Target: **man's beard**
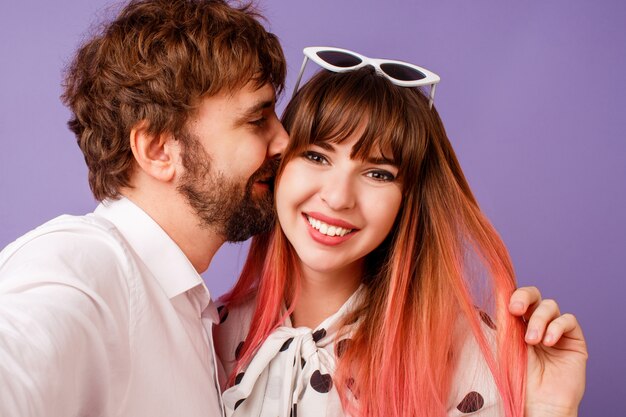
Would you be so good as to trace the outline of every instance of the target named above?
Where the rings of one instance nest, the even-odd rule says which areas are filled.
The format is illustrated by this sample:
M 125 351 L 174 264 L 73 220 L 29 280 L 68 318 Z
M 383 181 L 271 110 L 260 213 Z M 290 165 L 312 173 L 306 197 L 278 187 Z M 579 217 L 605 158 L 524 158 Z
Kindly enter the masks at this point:
M 253 196 L 253 186 L 258 180 L 271 178 L 272 182 L 276 174 L 279 163 L 277 159 L 269 160 L 265 163 L 246 181 L 226 177 L 223 172 L 214 172 L 211 168 L 210 158 L 197 138 L 187 134 L 182 153 L 182 162 L 186 170 L 177 189 L 187 200 L 198 216 L 201 226 L 213 228 L 229 242 L 237 242 L 244 241 L 252 236 L 269 230 L 276 220 L 273 191 L 273 184 L 261 195 Z

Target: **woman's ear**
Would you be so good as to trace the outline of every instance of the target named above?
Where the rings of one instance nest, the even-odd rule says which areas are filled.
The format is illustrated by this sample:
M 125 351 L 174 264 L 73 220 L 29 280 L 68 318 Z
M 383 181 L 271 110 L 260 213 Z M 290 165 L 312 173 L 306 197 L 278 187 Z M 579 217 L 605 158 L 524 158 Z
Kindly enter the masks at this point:
M 149 176 L 160 181 L 167 182 L 172 181 L 175 177 L 177 165 L 179 149 L 179 144 L 171 133 L 153 134 L 149 132 L 147 121 L 141 121 L 132 128 L 130 134 L 130 144 L 132 152 L 139 168 Z

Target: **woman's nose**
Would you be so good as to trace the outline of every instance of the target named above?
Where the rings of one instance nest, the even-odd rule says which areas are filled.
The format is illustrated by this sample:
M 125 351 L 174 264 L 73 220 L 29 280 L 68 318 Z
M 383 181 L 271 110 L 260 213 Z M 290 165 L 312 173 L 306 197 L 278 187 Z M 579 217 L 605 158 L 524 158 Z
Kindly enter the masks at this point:
M 356 192 L 355 185 L 350 176 L 341 172 L 336 172 L 338 173 L 326 175 L 324 181 L 322 188 L 320 191 L 320 197 L 328 207 L 335 211 L 345 210 L 354 208 L 356 204 Z

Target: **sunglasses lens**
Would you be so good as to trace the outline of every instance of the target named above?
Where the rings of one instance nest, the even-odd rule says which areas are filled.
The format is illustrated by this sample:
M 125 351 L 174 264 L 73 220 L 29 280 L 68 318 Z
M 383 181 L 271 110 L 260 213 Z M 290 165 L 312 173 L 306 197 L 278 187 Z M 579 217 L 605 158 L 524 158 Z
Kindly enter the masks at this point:
M 383 71 L 389 76 L 397 80 L 404 81 L 415 81 L 420 80 L 426 78 L 426 75 L 419 71 L 411 67 L 402 64 L 396 63 L 382 63 L 380 66 L 382 71 Z
M 330 64 L 337 67 L 343 68 L 347 68 L 356 66 L 363 61 L 359 58 L 350 54 L 338 51 L 320 51 L 316 53 L 321 59 Z

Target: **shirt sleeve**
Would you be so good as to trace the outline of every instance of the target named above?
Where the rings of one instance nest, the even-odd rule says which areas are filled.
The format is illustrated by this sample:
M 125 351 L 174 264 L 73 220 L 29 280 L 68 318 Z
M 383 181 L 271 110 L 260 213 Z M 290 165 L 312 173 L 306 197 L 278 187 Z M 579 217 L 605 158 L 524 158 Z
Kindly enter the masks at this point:
M 117 371 L 128 356 L 128 328 L 129 302 L 128 291 L 123 280 L 123 272 L 119 267 L 120 259 L 106 242 L 101 239 L 66 233 L 54 233 L 37 237 L 23 244 L 0 262 L 0 388 L 0 416 L 51 416 L 108 415 L 116 410 L 110 410 L 110 398 L 116 396 Z

